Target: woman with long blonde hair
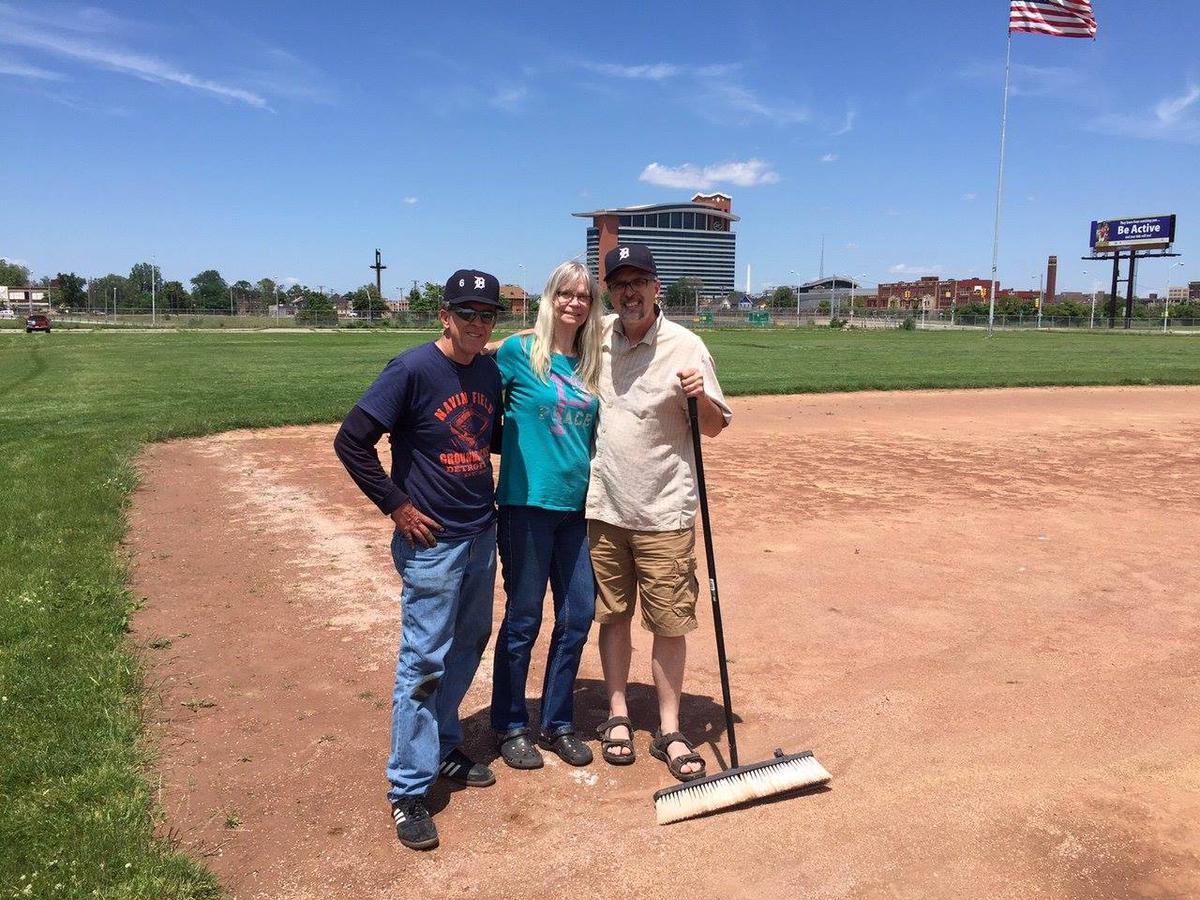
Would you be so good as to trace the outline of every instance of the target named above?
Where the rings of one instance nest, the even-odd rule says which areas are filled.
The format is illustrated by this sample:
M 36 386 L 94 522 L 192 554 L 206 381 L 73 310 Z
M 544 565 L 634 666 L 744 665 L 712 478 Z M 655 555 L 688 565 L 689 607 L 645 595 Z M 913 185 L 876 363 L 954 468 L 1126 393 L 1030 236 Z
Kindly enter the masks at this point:
M 514 335 L 500 344 L 495 357 L 501 372 L 505 415 L 498 489 L 498 546 L 506 595 L 505 615 L 496 638 L 491 719 L 503 760 L 514 769 L 539 769 L 544 761 L 533 740 L 526 700 L 526 685 L 532 648 L 539 633 L 547 582 L 552 590 L 555 618 L 544 679 L 537 742 L 572 765 L 583 766 L 592 762 L 592 751 L 575 736 L 573 694 L 582 651 L 594 616 L 595 593 L 584 514 L 590 455 L 598 411 L 598 385 L 603 327 L 599 284 L 583 264 L 568 260 L 553 270 L 543 292 L 532 334 Z

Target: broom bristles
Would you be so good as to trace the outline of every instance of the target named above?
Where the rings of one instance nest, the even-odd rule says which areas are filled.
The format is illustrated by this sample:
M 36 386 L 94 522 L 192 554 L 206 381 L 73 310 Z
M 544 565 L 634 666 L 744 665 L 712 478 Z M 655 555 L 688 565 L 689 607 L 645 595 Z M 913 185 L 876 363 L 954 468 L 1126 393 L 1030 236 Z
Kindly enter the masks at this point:
M 657 823 L 663 825 L 798 789 L 828 783 L 832 776 L 815 758 L 810 750 L 786 757 L 781 750 L 776 750 L 774 759 L 725 771 L 718 774 L 661 790 L 654 794 Z

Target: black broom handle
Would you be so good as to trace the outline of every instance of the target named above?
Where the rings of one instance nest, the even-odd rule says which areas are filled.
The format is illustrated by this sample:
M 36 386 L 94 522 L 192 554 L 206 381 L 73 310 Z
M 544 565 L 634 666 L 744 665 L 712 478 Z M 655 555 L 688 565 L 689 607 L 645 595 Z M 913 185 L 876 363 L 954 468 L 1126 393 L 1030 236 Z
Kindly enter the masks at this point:
M 696 469 L 697 484 L 703 528 L 710 594 L 712 605 L 726 724 L 729 740 L 730 768 L 738 767 L 738 758 L 721 615 L 720 610 L 715 561 L 703 465 L 697 399 L 689 395 L 688 407 Z

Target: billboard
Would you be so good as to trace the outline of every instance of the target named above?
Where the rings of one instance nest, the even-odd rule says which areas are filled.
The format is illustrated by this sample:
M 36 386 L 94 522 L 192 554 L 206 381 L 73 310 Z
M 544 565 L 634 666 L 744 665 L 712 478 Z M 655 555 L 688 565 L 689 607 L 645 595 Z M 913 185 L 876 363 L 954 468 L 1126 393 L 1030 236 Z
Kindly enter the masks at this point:
M 1166 249 L 1173 243 L 1175 236 L 1176 215 L 1171 214 L 1145 217 L 1095 221 L 1091 222 L 1090 245 L 1093 250 L 1099 252 L 1140 249 Z

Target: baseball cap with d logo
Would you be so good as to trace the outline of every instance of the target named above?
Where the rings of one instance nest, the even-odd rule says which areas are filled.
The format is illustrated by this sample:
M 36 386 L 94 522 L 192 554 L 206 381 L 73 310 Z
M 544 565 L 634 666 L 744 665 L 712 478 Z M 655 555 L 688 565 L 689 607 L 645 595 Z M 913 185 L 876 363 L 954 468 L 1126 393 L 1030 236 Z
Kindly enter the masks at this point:
M 637 244 L 628 244 L 622 243 L 605 255 L 605 280 L 610 279 L 617 270 L 624 267 L 636 268 L 655 276 L 657 275 L 653 255 L 648 246 Z
M 491 274 L 476 270 L 459 269 L 445 283 L 443 305 L 447 307 L 473 302 L 481 302 L 500 308 L 504 306 L 500 298 L 500 289 L 498 280 Z

